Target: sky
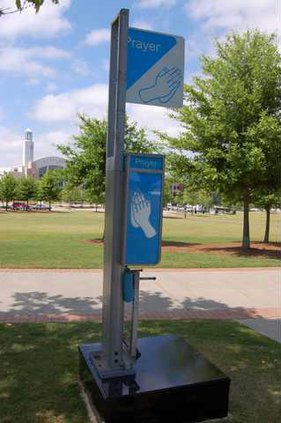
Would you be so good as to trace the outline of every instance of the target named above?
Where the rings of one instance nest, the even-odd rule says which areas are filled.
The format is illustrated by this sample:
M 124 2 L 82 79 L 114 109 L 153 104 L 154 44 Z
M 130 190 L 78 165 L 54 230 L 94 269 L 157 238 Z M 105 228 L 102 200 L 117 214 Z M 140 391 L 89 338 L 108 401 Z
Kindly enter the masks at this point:
M 21 164 L 22 150 L 22 142 L 25 128 L 32 128 L 34 135 L 36 158 L 48 155 L 58 155 L 56 145 L 72 142 L 72 136 L 79 131 L 77 113 L 83 113 L 94 118 L 107 118 L 107 111 L 110 38 L 110 24 L 121 8 L 128 8 L 130 12 L 129 26 L 183 36 L 185 40 L 185 82 L 190 83 L 194 75 L 200 74 L 200 58 L 202 54 L 215 55 L 214 40 L 221 40 L 231 31 L 242 32 L 250 28 L 257 28 L 267 33 L 276 32 L 281 46 L 281 0 L 105 0 L 61 0 L 59 5 L 53 5 L 50 0 L 46 0 L 38 15 L 30 7 L 20 13 L 14 13 L 0 18 L 0 167 Z M 169 119 L 167 109 L 161 107 L 127 104 L 127 112 L 130 118 L 148 131 L 149 136 L 153 137 L 153 130 L 161 130 L 175 136 L 181 129 L 177 121 Z M 14 8 L 15 0 L 0 0 L 0 8 Z

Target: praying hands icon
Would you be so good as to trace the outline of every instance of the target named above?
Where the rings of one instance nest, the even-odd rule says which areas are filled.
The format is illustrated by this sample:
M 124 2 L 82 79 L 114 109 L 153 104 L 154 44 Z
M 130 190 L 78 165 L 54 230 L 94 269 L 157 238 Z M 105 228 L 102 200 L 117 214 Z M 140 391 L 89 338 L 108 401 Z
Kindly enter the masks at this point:
M 155 80 L 153 84 L 143 89 L 139 90 L 139 95 L 142 101 L 148 104 L 153 101 L 157 100 L 161 103 L 166 104 L 175 94 L 178 89 L 181 85 L 183 76 L 181 70 L 175 67 L 169 68 L 163 68 L 156 76 Z
M 142 229 L 146 237 L 147 238 L 151 238 L 156 235 L 156 231 L 151 224 L 149 220 L 151 213 L 151 204 L 144 196 L 141 192 L 135 192 L 133 195 L 131 205 L 131 223 L 133 227 Z

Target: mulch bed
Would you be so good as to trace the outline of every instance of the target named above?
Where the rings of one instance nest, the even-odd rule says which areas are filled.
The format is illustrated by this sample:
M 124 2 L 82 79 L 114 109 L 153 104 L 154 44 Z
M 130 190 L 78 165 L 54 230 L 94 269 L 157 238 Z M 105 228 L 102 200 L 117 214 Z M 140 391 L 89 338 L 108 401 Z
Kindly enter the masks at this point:
M 264 257 L 276 259 L 281 259 L 281 243 L 277 242 L 273 243 L 251 242 L 251 246 L 250 250 L 244 250 L 241 246 L 241 242 L 217 243 L 200 244 L 171 241 L 162 241 L 162 252 L 188 252 L 199 253 L 197 252 L 210 253 L 220 255 L 251 257 Z M 86 243 L 101 245 L 103 244 L 103 240 L 99 239 L 90 239 L 81 241 L 81 242 Z

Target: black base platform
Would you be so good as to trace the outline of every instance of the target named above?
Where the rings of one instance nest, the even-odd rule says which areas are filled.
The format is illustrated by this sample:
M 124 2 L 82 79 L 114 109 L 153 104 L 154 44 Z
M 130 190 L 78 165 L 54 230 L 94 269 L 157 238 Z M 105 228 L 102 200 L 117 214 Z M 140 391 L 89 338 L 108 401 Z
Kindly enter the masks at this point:
M 195 422 L 205 420 L 226 417 L 228 410 L 228 402 L 230 379 L 183 340 L 176 336 L 168 335 L 143 338 L 138 340 L 138 348 L 141 354 L 136 365 L 136 375 L 132 377 L 101 380 L 91 360 L 91 353 L 101 351 L 101 344 L 89 344 L 79 346 L 80 358 L 80 375 L 81 381 L 90 401 L 98 411 L 106 423 L 128 422 L 132 423 Z

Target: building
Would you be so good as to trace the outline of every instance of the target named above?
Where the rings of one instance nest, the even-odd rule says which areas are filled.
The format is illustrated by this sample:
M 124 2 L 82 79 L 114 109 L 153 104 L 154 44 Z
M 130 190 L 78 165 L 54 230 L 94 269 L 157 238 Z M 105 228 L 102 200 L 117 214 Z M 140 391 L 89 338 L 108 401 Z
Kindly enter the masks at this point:
M 22 164 L 13 166 L 0 167 L 0 178 L 6 173 L 12 173 L 15 177 L 32 176 L 35 180 L 41 177 L 49 170 L 62 169 L 66 167 L 66 162 L 64 158 L 56 156 L 52 156 L 39 158 L 34 160 L 34 145 L 33 134 L 30 129 L 25 129 L 25 136 L 23 141 Z

